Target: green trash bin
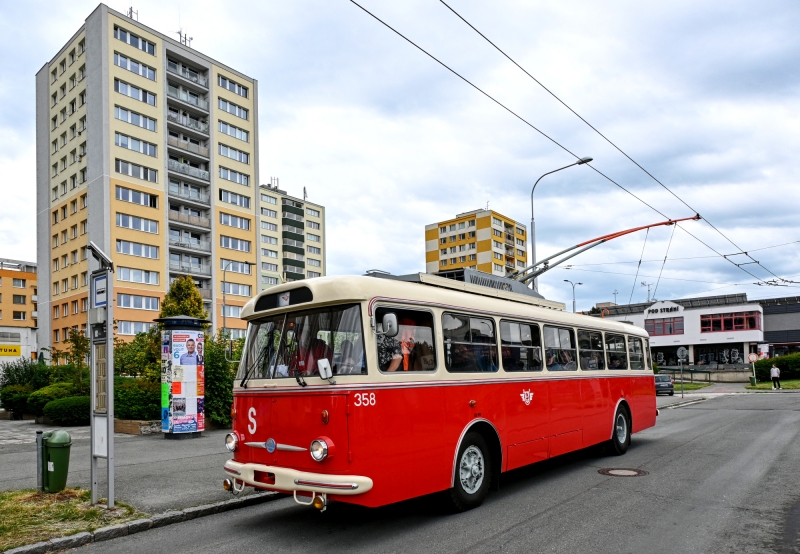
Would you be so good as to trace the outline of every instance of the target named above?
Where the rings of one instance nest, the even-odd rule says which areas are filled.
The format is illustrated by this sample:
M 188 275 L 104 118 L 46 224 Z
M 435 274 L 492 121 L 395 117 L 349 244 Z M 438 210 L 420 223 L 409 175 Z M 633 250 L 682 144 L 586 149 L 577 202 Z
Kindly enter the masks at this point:
M 42 439 L 43 459 L 42 470 L 42 478 L 43 488 L 45 492 L 54 493 L 60 492 L 66 487 L 69 465 L 69 461 L 71 445 L 71 438 L 68 432 L 61 430 L 42 433 Z
M 756 377 L 754 376 L 750 376 L 749 378 L 751 387 L 752 386 L 756 386 Z

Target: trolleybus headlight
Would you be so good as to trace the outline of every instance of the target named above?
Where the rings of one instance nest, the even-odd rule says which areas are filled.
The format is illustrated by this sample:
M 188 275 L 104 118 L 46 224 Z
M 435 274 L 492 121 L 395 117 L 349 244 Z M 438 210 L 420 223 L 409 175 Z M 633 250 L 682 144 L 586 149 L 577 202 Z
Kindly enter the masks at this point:
M 231 452 L 236 451 L 238 444 L 238 438 L 235 433 L 230 433 L 225 436 L 225 445 L 227 449 Z
M 315 461 L 320 462 L 324 460 L 328 455 L 328 445 L 326 441 L 320 438 L 313 441 L 310 446 L 310 453 L 312 457 Z

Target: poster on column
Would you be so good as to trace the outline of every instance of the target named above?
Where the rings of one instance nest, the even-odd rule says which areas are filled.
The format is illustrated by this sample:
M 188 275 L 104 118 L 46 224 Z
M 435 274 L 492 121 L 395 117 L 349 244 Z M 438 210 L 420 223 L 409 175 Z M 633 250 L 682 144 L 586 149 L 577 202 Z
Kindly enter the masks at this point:
M 204 335 L 202 331 L 193 331 L 171 331 L 171 365 L 170 400 L 171 432 L 176 433 L 183 433 L 204 431 Z

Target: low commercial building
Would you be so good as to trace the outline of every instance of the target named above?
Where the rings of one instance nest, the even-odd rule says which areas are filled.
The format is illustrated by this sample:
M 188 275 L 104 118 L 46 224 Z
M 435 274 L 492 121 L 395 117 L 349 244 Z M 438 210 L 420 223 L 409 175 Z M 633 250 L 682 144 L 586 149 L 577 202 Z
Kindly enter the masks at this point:
M 38 320 L 37 267 L 35 263 L 0 258 L 0 363 L 24 357 L 36 359 L 38 349 L 37 334 Z

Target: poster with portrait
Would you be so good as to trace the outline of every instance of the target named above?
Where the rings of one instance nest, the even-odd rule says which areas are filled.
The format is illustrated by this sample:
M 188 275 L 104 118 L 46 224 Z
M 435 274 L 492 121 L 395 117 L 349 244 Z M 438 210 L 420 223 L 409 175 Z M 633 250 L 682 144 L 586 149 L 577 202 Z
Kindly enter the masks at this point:
M 169 331 L 169 368 L 162 371 L 162 430 L 177 433 L 204 431 L 204 335 L 202 331 L 181 331 Z M 163 415 L 165 402 L 167 413 Z

